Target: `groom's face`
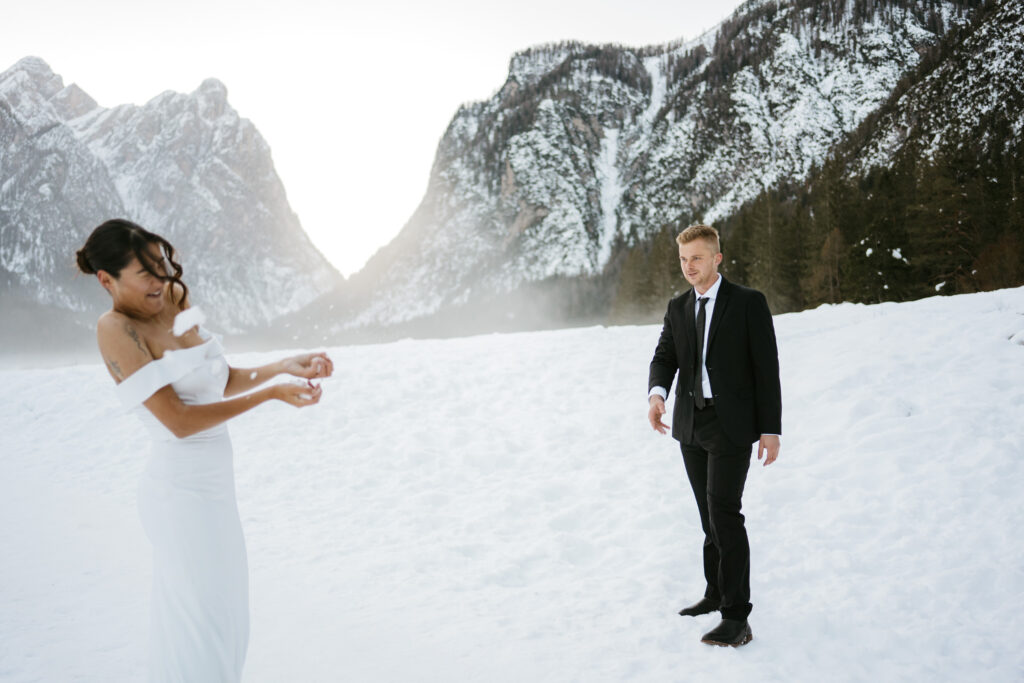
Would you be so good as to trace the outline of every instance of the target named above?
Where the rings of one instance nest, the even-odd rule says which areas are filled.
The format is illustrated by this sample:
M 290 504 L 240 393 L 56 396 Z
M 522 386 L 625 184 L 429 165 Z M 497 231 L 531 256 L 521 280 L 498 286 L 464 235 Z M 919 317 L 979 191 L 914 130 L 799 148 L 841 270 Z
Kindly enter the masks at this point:
M 717 277 L 717 268 L 722 259 L 722 253 L 716 252 L 708 240 L 698 238 L 687 243 L 679 245 L 679 252 L 680 266 L 686 280 L 700 292 L 704 292 L 713 285 Z

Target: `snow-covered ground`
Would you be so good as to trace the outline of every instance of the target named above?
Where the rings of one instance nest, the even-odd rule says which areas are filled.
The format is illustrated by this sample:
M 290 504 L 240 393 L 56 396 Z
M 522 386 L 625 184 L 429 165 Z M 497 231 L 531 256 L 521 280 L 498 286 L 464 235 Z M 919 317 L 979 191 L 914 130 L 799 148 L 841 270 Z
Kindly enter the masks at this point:
M 703 588 L 697 515 L 676 444 L 646 424 L 646 377 L 658 327 L 596 328 L 335 348 L 336 377 L 326 382 L 323 403 L 305 411 L 268 404 L 232 422 L 240 510 L 247 538 L 252 580 L 252 635 L 246 681 L 423 681 L 931 680 L 1008 681 L 1024 679 L 1024 288 L 899 304 L 836 306 L 776 317 L 783 373 L 784 431 L 781 459 L 767 469 L 753 462 L 744 500 L 752 547 L 753 643 L 738 650 L 708 647 L 698 640 L 718 617 L 682 618 L 675 611 L 699 597 Z M 151 557 L 135 508 L 136 486 L 148 446 L 142 426 L 120 411 L 103 367 L 96 365 L 0 372 L 0 681 L 133 681 L 143 679 Z M 231 357 L 242 367 L 268 357 L 264 353 Z

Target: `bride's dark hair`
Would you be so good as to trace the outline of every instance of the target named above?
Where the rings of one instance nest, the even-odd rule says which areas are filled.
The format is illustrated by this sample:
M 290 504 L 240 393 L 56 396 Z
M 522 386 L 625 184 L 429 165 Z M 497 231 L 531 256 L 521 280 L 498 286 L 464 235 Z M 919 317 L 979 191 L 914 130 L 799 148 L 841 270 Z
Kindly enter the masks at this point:
M 183 269 L 174 259 L 176 253 L 172 245 L 164 238 L 151 232 L 132 222 L 124 219 L 112 219 L 103 223 L 93 230 L 83 247 L 76 252 L 78 268 L 85 274 L 95 274 L 102 269 L 117 278 L 134 256 L 147 272 L 161 280 L 179 285 L 181 289 L 181 295 L 177 302 L 180 307 L 187 297 L 188 288 L 180 279 Z M 163 275 L 158 273 L 155 262 L 146 247 L 153 244 L 157 245 L 166 262 Z

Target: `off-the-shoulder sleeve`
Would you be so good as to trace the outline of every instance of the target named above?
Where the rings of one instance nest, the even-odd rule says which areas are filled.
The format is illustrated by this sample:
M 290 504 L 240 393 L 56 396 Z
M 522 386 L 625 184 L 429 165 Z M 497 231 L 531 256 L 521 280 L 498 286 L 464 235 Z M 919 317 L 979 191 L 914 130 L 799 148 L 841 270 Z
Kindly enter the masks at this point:
M 216 340 L 218 343 L 222 343 L 223 338 L 222 335 L 214 333 L 209 330 L 201 324 L 197 324 L 197 332 L 204 341 Z
M 115 393 L 125 409 L 130 409 L 147 399 L 160 389 L 180 379 L 201 366 L 213 355 L 222 352 L 219 340 L 211 335 L 207 342 L 191 348 L 167 351 L 161 358 L 145 364 L 115 387 Z

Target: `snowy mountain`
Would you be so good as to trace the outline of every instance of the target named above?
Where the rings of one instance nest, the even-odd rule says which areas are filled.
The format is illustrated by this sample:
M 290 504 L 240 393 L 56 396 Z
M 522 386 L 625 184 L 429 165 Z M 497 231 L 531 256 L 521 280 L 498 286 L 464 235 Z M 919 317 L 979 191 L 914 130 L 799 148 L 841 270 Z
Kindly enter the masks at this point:
M 75 84 L 67 85 L 41 59 L 29 57 L 0 74 L 0 290 L 7 306 L 46 307 L 50 315 L 89 318 L 109 301 L 91 279 L 76 275 L 74 254 L 94 226 L 111 217 L 126 217 L 168 238 L 177 249 L 196 303 L 201 304 L 215 323 L 227 330 L 255 327 L 307 303 L 337 284 L 340 277 L 309 241 L 289 205 L 268 146 L 254 126 L 229 106 L 224 85 L 210 78 L 191 94 L 165 92 L 141 106 L 101 107 Z
M 614 288 L 619 258 L 630 249 L 641 246 L 668 224 L 722 220 L 768 187 L 805 178 L 888 97 L 948 30 L 967 24 L 977 3 L 897 0 L 866 2 L 859 0 L 767 2 L 748 1 L 726 22 L 693 42 L 638 49 L 565 43 L 528 49 L 512 57 L 507 81 L 490 100 L 461 106 L 440 142 L 425 198 L 401 233 L 352 279 L 353 289 L 331 300 L 341 311 L 336 329 L 408 323 L 429 316 L 442 319 L 456 310 L 477 318 L 500 306 L 511 316 L 540 302 L 557 288 L 564 305 L 583 315 L 607 312 L 607 291 Z M 589 301 L 593 289 L 602 290 L 603 302 Z
M 1024 2 L 996 2 L 982 23 L 950 49 L 947 55 L 878 115 L 865 135 L 852 166 L 861 175 L 874 168 L 890 164 L 899 153 L 910 146 L 913 154 L 933 158 L 947 144 L 975 143 L 973 151 L 980 156 L 1007 151 L 990 149 L 992 141 L 997 139 L 1007 142 L 1024 134 L 1024 92 L 1022 70 L 1024 63 Z
M 1024 2 L 986 3 L 973 12 L 970 22 L 950 29 L 940 42 L 926 49 L 914 70 L 903 76 L 885 103 L 869 115 L 805 180 L 779 182 L 720 222 L 728 241 L 727 274 L 765 291 L 776 310 L 796 310 L 839 301 L 871 302 L 916 299 L 939 292 L 949 294 L 991 290 L 1024 285 L 1024 71 L 1017 66 L 1024 62 Z M 646 263 L 630 254 L 620 284 L 636 293 L 658 288 L 644 274 Z

